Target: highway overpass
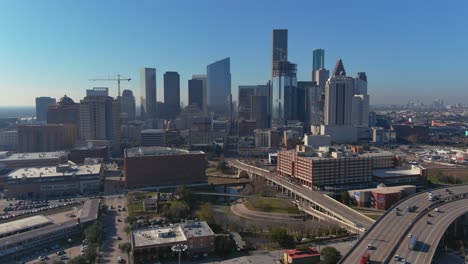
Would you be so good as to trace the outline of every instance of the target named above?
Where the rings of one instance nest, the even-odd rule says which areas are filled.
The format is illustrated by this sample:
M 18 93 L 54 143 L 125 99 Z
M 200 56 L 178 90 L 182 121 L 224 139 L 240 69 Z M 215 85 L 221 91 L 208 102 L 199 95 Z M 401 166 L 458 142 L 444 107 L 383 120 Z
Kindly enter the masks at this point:
M 359 263 L 362 255 L 368 251 L 371 255 L 372 263 L 386 263 L 393 262 L 393 257 L 395 253 L 405 257 L 405 252 L 399 253 L 398 248 L 401 244 L 402 247 L 407 246 L 407 235 L 412 232 L 413 228 L 420 227 L 421 221 L 426 227 L 426 232 L 431 232 L 436 226 L 427 226 L 426 221 L 428 211 L 433 215 L 433 208 L 437 207 L 444 208 L 447 206 L 450 208 L 461 199 L 467 204 L 468 192 L 468 185 L 450 187 L 451 193 L 447 192 L 444 187 L 433 191 L 431 193 L 440 195 L 440 199 L 434 202 L 427 200 L 428 192 L 417 193 L 401 201 L 385 212 L 377 221 L 356 243 L 351 249 L 342 259 L 339 263 Z M 416 210 L 413 212 L 406 212 L 406 206 L 415 206 Z M 434 242 L 437 238 L 432 241 L 428 241 L 434 251 L 438 241 Z M 376 248 L 373 250 L 367 250 L 367 244 L 371 244 Z M 442 219 L 441 215 L 437 215 L 434 220 L 437 222 Z M 429 262 L 409 262 L 412 263 L 431 263 Z M 436 228 L 442 228 L 442 225 L 438 224 Z M 453 218 L 443 218 L 448 221 Z M 415 229 L 416 234 L 421 229 Z M 397 208 L 400 210 L 397 215 Z M 442 234 L 446 229 L 441 230 Z M 438 235 L 438 233 L 433 233 L 433 235 Z M 460 213 L 465 209 L 461 209 Z
M 237 175 L 240 177 L 248 177 L 251 179 L 258 177 L 262 177 L 271 185 L 277 189 L 287 194 L 298 202 L 302 211 L 319 219 L 329 220 L 345 228 L 354 232 L 363 232 L 369 228 L 375 221 L 326 195 L 316 191 L 311 190 L 305 187 L 290 182 L 288 178 L 278 176 L 276 173 L 244 163 L 238 160 L 228 160 L 228 165 L 236 170 Z

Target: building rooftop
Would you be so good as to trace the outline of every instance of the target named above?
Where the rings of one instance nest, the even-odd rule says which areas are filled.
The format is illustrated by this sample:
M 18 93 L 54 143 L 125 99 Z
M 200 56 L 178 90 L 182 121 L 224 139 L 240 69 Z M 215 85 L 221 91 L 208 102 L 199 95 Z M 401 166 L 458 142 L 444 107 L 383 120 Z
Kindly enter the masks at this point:
M 367 189 L 355 190 L 353 191 L 358 192 L 375 192 L 383 194 L 397 193 L 403 190 L 408 189 L 414 189 L 417 187 L 414 185 L 401 185 L 403 186 L 385 187 L 380 187 Z
M 63 176 L 68 176 L 79 175 L 77 176 L 86 175 L 95 175 L 99 174 L 101 170 L 102 164 L 95 164 L 77 165 L 73 165 L 68 164 L 64 165 L 52 166 L 45 167 L 41 167 L 21 168 L 14 171 L 7 175 L 9 179 L 24 178 L 52 177 Z
M 61 151 L 57 151 L 55 152 L 48 152 L 28 153 L 18 153 L 12 154 L 3 158 L 0 155 L 0 162 L 2 161 L 6 161 L 27 160 L 48 159 L 53 159 L 62 157 L 67 155 L 67 152 Z
M 285 253 L 293 259 L 297 259 L 317 256 L 321 256 L 320 255 L 319 251 L 315 248 L 310 247 L 309 249 L 305 250 L 296 250 L 298 249 L 285 250 Z
M 165 133 L 165 130 L 163 129 L 145 129 L 140 131 L 142 132 L 140 133 L 145 134 L 161 133 Z
M 204 154 L 204 152 L 200 151 L 191 151 L 180 149 L 171 148 L 165 147 L 158 147 L 155 146 L 151 147 L 142 147 L 127 149 L 124 150 L 125 157 L 130 157 L 151 156 L 166 156 L 177 155 L 198 154 Z
M 24 230 L 40 226 L 43 226 L 52 223 L 52 220 L 49 219 L 41 215 L 36 215 L 38 216 L 34 216 L 13 221 L 1 224 L 0 225 L 0 237 L 9 234 L 15 233 Z
M 409 176 L 420 175 L 420 169 L 418 168 L 412 168 L 410 169 L 377 169 L 372 171 L 372 175 L 377 177 L 384 178 L 404 177 Z
M 133 238 L 134 247 L 143 247 L 152 246 L 173 244 L 178 243 L 185 242 L 189 239 L 195 237 L 199 237 L 214 236 L 214 233 L 206 222 L 187 221 L 187 222 L 183 224 L 179 224 L 169 227 L 160 228 L 156 229 L 152 229 L 136 230 L 132 232 Z

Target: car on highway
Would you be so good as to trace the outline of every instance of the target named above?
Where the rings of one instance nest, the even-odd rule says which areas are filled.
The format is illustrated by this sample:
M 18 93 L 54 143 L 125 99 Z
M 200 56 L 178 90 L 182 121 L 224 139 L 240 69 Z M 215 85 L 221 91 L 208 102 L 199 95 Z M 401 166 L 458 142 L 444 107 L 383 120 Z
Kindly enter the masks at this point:
M 437 208 L 434 209 L 435 212 L 439 212 L 439 209 Z
M 117 261 L 119 263 L 123 263 L 124 261 L 124 259 L 120 256 L 118 256 Z
M 376 248 L 376 247 L 371 244 L 368 244 L 367 247 L 367 249 L 372 250 Z
M 395 255 L 394 258 L 395 261 L 399 261 L 403 258 L 398 255 Z
M 410 232 L 408 235 L 408 238 L 411 238 L 412 236 L 412 234 Z

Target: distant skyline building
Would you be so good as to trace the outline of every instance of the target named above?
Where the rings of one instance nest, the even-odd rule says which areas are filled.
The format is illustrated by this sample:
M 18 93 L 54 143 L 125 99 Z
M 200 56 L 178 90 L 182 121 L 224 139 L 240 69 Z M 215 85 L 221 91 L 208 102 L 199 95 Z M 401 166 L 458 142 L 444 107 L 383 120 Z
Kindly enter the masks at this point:
M 192 79 L 199 80 L 203 81 L 202 82 L 203 92 L 203 104 L 201 110 L 206 114 L 208 114 L 208 105 L 207 82 L 207 75 L 205 74 L 199 74 L 197 75 L 192 75 Z
M 358 72 L 356 77 L 354 81 L 354 86 L 353 109 L 353 124 L 358 126 L 362 126 L 369 127 L 369 111 L 370 97 L 367 93 L 367 77 L 365 72 Z
M 114 143 L 120 143 L 120 105 L 119 101 L 109 96 L 106 96 L 104 91 L 95 88 L 92 90 L 88 90 L 86 94 L 91 94 L 80 101 L 80 137 L 84 140 L 108 140 Z
M 69 149 L 72 148 L 77 138 L 76 133 L 76 128 L 74 125 L 66 124 L 47 124 L 31 125 L 18 125 L 18 151 L 23 152 L 46 152 Z
M 168 119 L 175 119 L 179 115 L 180 111 L 180 76 L 177 72 L 169 71 L 164 74 L 164 96 L 165 114 Z
M 128 120 L 135 120 L 136 116 L 136 105 L 135 96 L 134 96 L 132 91 L 128 89 L 124 90 L 123 89 L 122 96 L 120 97 L 121 103 L 121 111 L 122 113 L 126 113 L 128 116 Z
M 256 128 L 260 129 L 264 129 L 269 127 L 269 123 L 268 108 L 267 96 L 259 95 L 255 95 L 251 97 L 251 119 L 254 119 L 256 122 Z
M 47 119 L 47 109 L 50 104 L 54 104 L 56 101 L 56 99 L 55 98 L 47 97 L 37 97 L 35 101 L 36 103 L 36 120 L 39 121 L 46 121 Z
M 352 111 L 353 91 L 353 78 L 349 77 L 346 77 L 346 73 L 341 59 L 339 59 L 334 70 L 333 75 L 327 82 L 325 92 L 325 125 L 352 125 L 351 115 Z
M 157 88 L 156 81 L 156 68 L 149 68 L 143 67 L 140 72 L 140 85 L 141 91 L 140 96 L 141 96 L 140 100 L 141 106 L 141 115 L 142 119 L 155 119 L 156 117 Z
M 366 95 L 368 94 L 367 89 L 367 77 L 365 72 L 358 72 L 356 77 L 355 80 L 355 85 L 354 94 L 359 94 Z
M 197 106 L 200 110 L 203 110 L 203 81 L 199 79 L 190 79 L 192 80 L 188 80 L 188 106 L 193 105 Z
M 226 116 L 230 114 L 231 80 L 230 63 L 230 59 L 228 56 L 227 58 L 217 61 L 207 66 L 207 96 L 208 110 L 217 114 Z
M 287 61 L 288 59 L 288 30 L 286 29 L 275 29 L 273 30 L 272 41 L 272 74 L 274 71 L 274 66 L 275 62 L 282 61 Z
M 68 96 L 65 95 L 56 102 L 58 103 L 51 104 L 48 106 L 47 113 L 47 124 L 65 124 L 73 126 L 75 130 L 75 139 L 79 138 L 80 116 L 80 104 L 75 102 Z
M 296 78 L 297 65 L 286 61 L 277 61 L 274 65 L 272 84 L 272 124 L 284 124 L 287 120 L 296 120 L 297 108 L 297 76 Z
M 325 90 L 326 82 L 328 81 L 329 77 L 329 70 L 328 70 L 324 68 L 319 68 L 315 73 L 316 77 L 315 80 L 318 86 L 321 88 L 322 92 L 326 91 Z
M 256 86 L 248 86 L 242 85 L 238 87 L 238 121 L 240 122 L 244 120 L 249 120 L 251 117 L 252 98 L 255 94 Z
M 315 49 L 313 52 L 313 64 L 312 77 L 312 81 L 317 81 L 316 73 L 319 69 L 324 68 L 325 68 L 325 50 L 323 49 Z

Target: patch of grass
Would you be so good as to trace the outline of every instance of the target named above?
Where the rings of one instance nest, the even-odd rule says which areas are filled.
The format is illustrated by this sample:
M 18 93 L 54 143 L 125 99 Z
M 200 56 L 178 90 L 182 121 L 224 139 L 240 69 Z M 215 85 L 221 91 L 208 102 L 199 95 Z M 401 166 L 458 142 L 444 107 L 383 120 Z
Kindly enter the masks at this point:
M 374 220 L 376 220 L 382 215 L 378 214 L 363 214 L 366 216 Z
M 273 198 L 261 197 L 254 197 L 256 198 L 251 198 L 245 202 L 245 206 L 250 210 L 265 212 L 270 213 L 296 214 L 300 214 L 300 211 L 296 207 L 290 200 L 284 199 Z
M 142 203 L 138 203 L 136 204 L 128 204 L 128 207 L 129 215 L 134 216 L 139 214 L 144 213 L 143 205 Z

